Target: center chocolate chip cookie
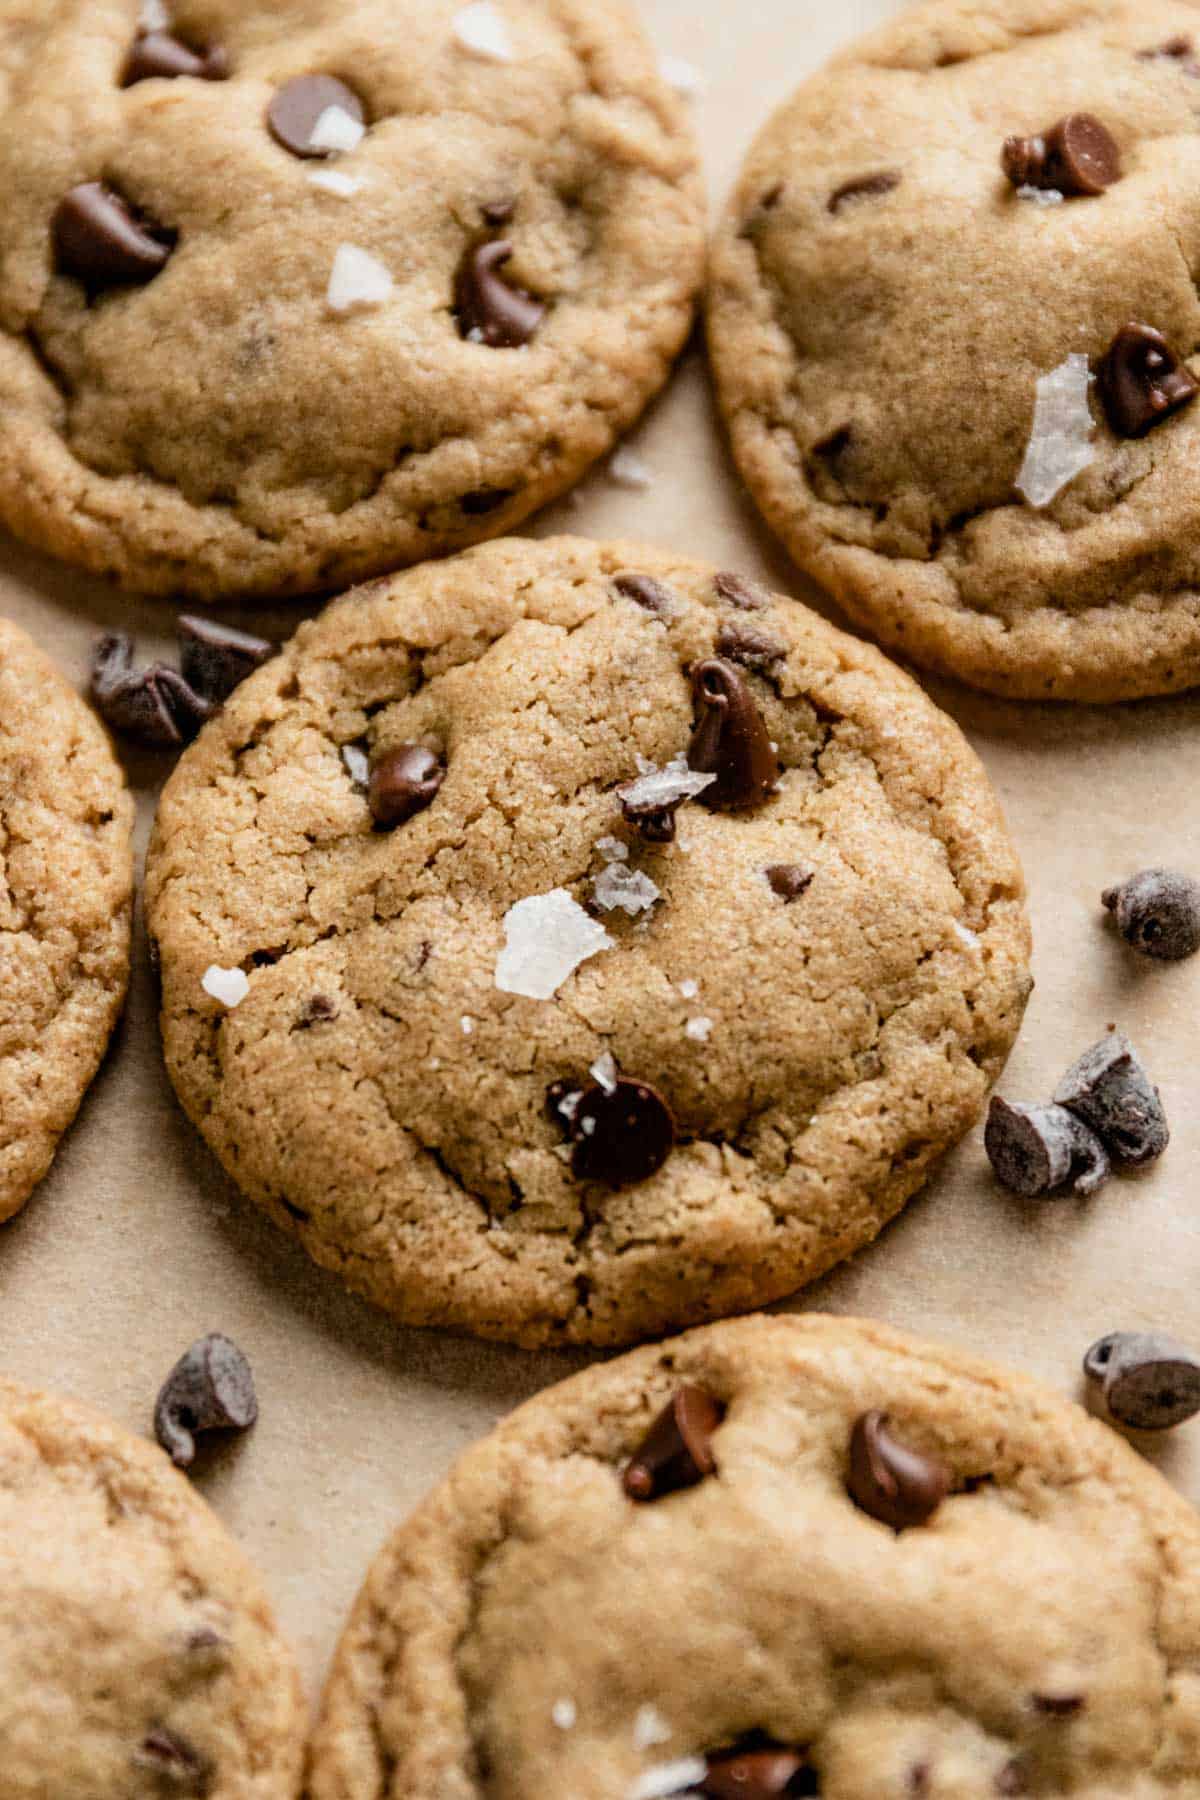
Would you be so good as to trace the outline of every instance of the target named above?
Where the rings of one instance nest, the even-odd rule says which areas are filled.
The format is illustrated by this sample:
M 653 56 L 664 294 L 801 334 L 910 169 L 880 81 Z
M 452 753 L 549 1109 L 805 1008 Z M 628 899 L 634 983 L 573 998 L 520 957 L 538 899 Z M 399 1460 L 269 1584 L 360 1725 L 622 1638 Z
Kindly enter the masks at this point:
M 618 1343 L 785 1295 L 874 1237 L 976 1117 L 1017 1031 L 1029 985 L 1022 875 L 985 774 L 955 727 L 881 655 L 744 581 L 664 552 L 567 540 L 503 543 L 351 593 L 240 686 L 183 759 L 164 793 L 148 864 L 148 922 L 161 951 L 165 1054 L 182 1102 L 235 1180 L 325 1264 L 400 1318 L 532 1343 Z M 748 619 L 774 654 L 740 657 Z
M 132 0 L 0 0 L 0 522 L 41 547 L 140 589 L 209 596 L 325 590 L 502 533 L 564 490 L 627 429 L 662 383 L 688 333 L 704 266 L 703 204 L 684 103 L 665 85 L 641 26 L 618 0 L 171 0 L 145 11 Z
M 870 632 L 914 661 L 1003 695 L 1113 702 L 1200 684 L 1200 503 L 1194 471 L 1200 437 L 1199 379 L 1200 14 L 1185 0 L 934 0 L 901 12 L 805 85 L 768 124 L 749 155 L 714 248 L 710 317 L 713 360 L 736 459 L 761 508 L 797 559 Z
M 310 1800 L 528 1800 L 537 1795 L 583 1800 L 998 1800 L 1014 1796 L 1192 1796 L 1200 1725 L 1200 1531 L 1195 1512 L 1109 1429 L 1022 1376 L 867 1323 L 811 1316 L 729 1322 L 594 1368 L 536 1398 L 470 1452 L 377 1558 L 340 1643 L 313 1743 Z

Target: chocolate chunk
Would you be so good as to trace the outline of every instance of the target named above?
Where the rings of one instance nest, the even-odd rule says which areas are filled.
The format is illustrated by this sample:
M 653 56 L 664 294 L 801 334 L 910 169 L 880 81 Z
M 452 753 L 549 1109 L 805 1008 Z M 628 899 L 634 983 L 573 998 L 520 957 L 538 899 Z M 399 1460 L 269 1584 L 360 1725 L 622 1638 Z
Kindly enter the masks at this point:
M 769 609 L 772 605 L 772 598 L 761 586 L 735 573 L 725 571 L 715 574 L 714 585 L 718 596 L 744 611 L 759 611 Z
M 335 77 L 323 74 L 314 74 L 293 79 L 275 92 L 268 109 L 267 120 L 270 133 L 281 147 L 297 157 L 305 159 L 323 159 L 331 153 L 328 149 L 311 145 L 312 135 L 323 114 L 331 108 L 339 108 L 360 124 L 365 124 L 366 116 L 362 102 L 353 90 Z
M 155 1411 L 155 1436 L 179 1468 L 189 1468 L 196 1457 L 196 1434 L 217 1430 L 246 1430 L 257 1421 L 258 1408 L 252 1372 L 244 1353 L 229 1338 L 213 1333 L 192 1345 L 175 1366 L 159 1394 Z
M 176 624 L 181 648 L 181 672 L 188 685 L 205 700 L 218 705 L 228 698 L 244 679 L 276 653 L 276 645 L 228 625 L 193 615 L 183 615 Z
M 132 1754 L 133 1767 L 156 1774 L 165 1788 L 174 1794 L 202 1797 L 210 1793 L 216 1773 L 213 1763 L 181 1735 L 163 1726 L 157 1726 L 149 1732 Z
M 815 878 L 815 871 L 796 864 L 769 865 L 763 872 L 773 892 L 788 905 L 805 894 Z
M 433 752 L 419 744 L 405 743 L 385 752 L 372 763 L 368 792 L 369 806 L 376 825 L 390 829 L 404 823 L 429 806 L 436 798 L 446 777 L 446 767 Z
M 1055 1092 L 1054 1101 L 1082 1118 L 1100 1138 L 1114 1160 L 1136 1167 L 1158 1160 L 1168 1147 L 1170 1134 L 1158 1089 L 1153 1085 L 1136 1050 L 1124 1035 L 1114 1031 L 1084 1054 L 1068 1072 Z
M 461 511 L 472 517 L 486 516 L 498 510 L 514 497 L 516 489 L 497 489 L 476 490 L 462 495 L 458 502 Z
M 131 47 L 119 84 L 125 89 L 151 78 L 171 79 L 192 78 L 213 81 L 226 80 L 230 74 L 228 56 L 220 45 L 210 45 L 198 53 L 167 29 L 140 33 Z
M 797 1796 L 815 1794 L 816 1788 L 814 1776 L 803 1755 L 779 1747 L 738 1751 L 708 1760 L 707 1772 L 696 1791 L 710 1800 L 791 1800 Z
M 76 186 L 61 201 L 54 216 L 53 233 L 57 267 L 63 273 L 81 281 L 92 292 L 116 286 L 148 283 L 163 270 L 171 255 L 174 239 L 162 226 L 135 212 L 122 195 L 103 183 L 93 182 Z
M 849 180 L 833 192 L 828 201 L 828 211 L 835 216 L 848 204 L 860 200 L 881 197 L 895 190 L 902 182 L 901 172 L 894 170 L 884 170 Z
M 623 572 L 613 579 L 613 589 L 623 597 L 631 600 L 645 610 L 662 618 L 671 618 L 677 612 L 677 602 L 670 589 L 652 577 L 635 572 Z
M 938 1509 L 950 1489 L 950 1472 L 939 1459 L 914 1450 L 898 1440 L 890 1429 L 890 1416 L 882 1411 L 870 1411 L 857 1420 L 851 1436 L 848 1489 L 855 1503 L 872 1517 L 898 1531 L 925 1525 Z
M 1109 424 L 1118 438 L 1139 439 L 1179 410 L 1189 405 L 1200 391 L 1200 382 L 1173 352 L 1163 334 L 1149 325 L 1133 322 L 1123 327 L 1096 368 L 1099 392 Z
M 1132 1429 L 1158 1431 L 1171 1429 L 1200 1414 L 1200 1360 L 1185 1346 L 1163 1333 L 1117 1333 L 1108 1335 L 1091 1346 L 1084 1360 L 1084 1371 L 1090 1380 L 1102 1385 L 1105 1405 L 1112 1419 Z
M 1027 1198 L 1038 1198 L 1071 1184 L 1075 1193 L 1084 1197 L 1095 1194 L 1111 1174 L 1111 1162 L 1103 1144 L 1087 1124 L 1061 1105 L 1033 1106 L 1010 1104 L 996 1095 L 991 1100 L 985 1133 L 985 1148 L 995 1174 L 1005 1188 Z
M 1028 138 L 1010 137 L 1003 146 L 1002 159 L 1003 170 L 1014 187 L 1030 187 L 1057 191 L 1068 197 L 1096 197 L 1121 178 L 1119 146 L 1105 126 L 1091 114 L 1080 113 L 1067 116 L 1043 135 Z
M 612 1092 L 597 1084 L 584 1091 L 570 1124 L 574 1144 L 573 1169 L 578 1180 L 601 1182 L 615 1189 L 640 1184 L 659 1172 L 674 1147 L 677 1129 L 669 1103 L 656 1089 L 642 1082 L 620 1078 Z
M 669 1493 L 695 1486 L 716 1471 L 712 1439 L 724 1416 L 722 1407 L 705 1389 L 693 1384 L 684 1384 L 656 1420 L 624 1471 L 623 1488 L 630 1498 L 640 1502 L 653 1501 Z
M 508 240 L 495 240 L 469 247 L 461 263 L 456 280 L 455 308 L 460 336 L 475 339 L 492 348 L 524 346 L 534 337 L 546 314 L 546 305 L 500 275 L 499 270 L 512 259 L 513 247 Z
M 90 693 L 96 707 L 112 730 L 148 748 L 173 749 L 192 739 L 213 711 L 207 700 L 195 693 L 183 676 L 165 664 L 158 663 L 139 669 L 134 666 L 134 642 L 125 634 L 110 634 L 98 640 L 93 653 Z
M 714 810 L 746 810 L 762 804 L 777 789 L 780 769 L 760 712 L 743 676 L 729 661 L 712 657 L 697 664 L 692 672 L 695 725 L 688 756 L 688 767 L 699 773 L 716 775 L 716 781 L 698 796 L 699 803 Z
M 1166 869 L 1150 869 L 1137 874 L 1122 885 L 1106 891 L 1102 897 L 1104 907 L 1113 914 L 1122 939 L 1144 954 L 1160 961 L 1182 961 L 1200 952 L 1200 882 L 1182 873 Z

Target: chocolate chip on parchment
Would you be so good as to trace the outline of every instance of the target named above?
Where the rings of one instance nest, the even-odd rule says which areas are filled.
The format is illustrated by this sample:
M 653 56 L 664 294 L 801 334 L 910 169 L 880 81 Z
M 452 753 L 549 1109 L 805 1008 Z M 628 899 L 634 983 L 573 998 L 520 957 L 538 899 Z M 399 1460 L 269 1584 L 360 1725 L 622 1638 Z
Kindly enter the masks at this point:
M 772 1747 L 743 1750 L 708 1759 L 707 1770 L 696 1791 L 708 1800 L 793 1800 L 816 1793 L 815 1777 L 804 1756 L 793 1750 Z
M 181 671 L 184 679 L 195 692 L 214 704 L 221 704 L 257 668 L 276 654 L 277 645 L 223 623 L 193 615 L 183 615 L 177 622 L 177 634 L 181 649 Z
M 844 183 L 831 194 L 828 203 L 828 212 L 836 217 L 846 205 L 857 201 L 881 197 L 893 191 L 902 184 L 902 174 L 898 171 L 890 168 L 854 178 Z
M 633 1500 L 645 1503 L 696 1485 L 715 1472 L 716 1462 L 712 1439 L 723 1418 L 725 1409 L 704 1389 L 696 1384 L 683 1384 L 656 1420 L 625 1469 L 623 1483 L 626 1494 Z
M 1138 439 L 1192 402 L 1200 391 L 1200 382 L 1173 351 L 1162 333 L 1147 324 L 1132 322 L 1122 328 L 1096 369 L 1100 397 L 1111 429 L 1121 438 Z
M 53 236 L 57 267 L 64 274 L 80 280 L 92 293 L 115 286 L 145 284 L 158 275 L 169 261 L 175 237 L 162 226 L 135 211 L 128 201 L 112 187 L 100 182 L 88 182 L 75 187 L 61 200 L 53 219 Z
M 1120 152 L 1116 141 L 1101 121 L 1086 112 L 1068 115 L 1044 134 L 1026 138 L 1011 136 L 1003 145 L 1002 160 L 1004 171 L 1013 186 L 1055 190 L 1068 197 L 1097 197 L 1121 178 Z
M 757 704 L 741 672 L 726 659 L 708 658 L 693 667 L 692 683 L 695 724 L 687 761 L 693 772 L 716 775 L 716 780 L 698 796 L 699 803 L 713 810 L 742 811 L 758 806 L 777 790 L 780 768 Z
M 600 1182 L 615 1189 L 644 1183 L 661 1169 L 675 1146 L 676 1128 L 673 1112 L 665 1098 L 648 1083 L 622 1078 L 607 1088 L 598 1084 L 585 1090 L 571 1120 L 574 1174 L 579 1180 Z
M 166 1790 L 179 1795 L 203 1797 L 210 1793 L 216 1772 L 212 1762 L 181 1735 L 163 1726 L 156 1726 L 145 1737 L 133 1752 L 131 1760 L 136 1769 L 152 1772 L 159 1778 Z
M 1148 869 L 1103 893 L 1102 904 L 1113 916 L 1120 935 L 1130 945 L 1147 956 L 1162 961 L 1182 961 L 1200 952 L 1200 882 L 1185 874 L 1170 869 Z
M 613 588 L 619 595 L 632 601 L 646 611 L 662 618 L 671 618 L 677 612 L 677 602 L 670 589 L 650 576 L 635 572 L 622 572 L 613 578 Z
M 889 1414 L 871 1410 L 858 1419 L 851 1435 L 848 1489 L 852 1499 L 868 1515 L 898 1531 L 925 1525 L 949 1493 L 951 1481 L 949 1470 L 939 1459 L 915 1450 L 901 1442 L 892 1431 Z
M 445 780 L 446 768 L 435 754 L 422 744 L 405 743 L 385 751 L 372 763 L 368 791 L 369 806 L 375 823 L 382 828 L 391 828 L 404 823 L 429 806 L 436 798 Z
M 113 633 L 98 640 L 93 653 L 90 694 L 100 714 L 112 730 L 148 748 L 175 749 L 194 738 L 213 711 L 208 701 L 193 690 L 180 673 L 161 663 L 135 668 L 133 640 L 126 634 Z
M 500 270 L 511 260 L 515 250 L 508 240 L 493 240 L 469 247 L 460 265 L 455 285 L 455 310 L 461 337 L 473 338 L 492 348 L 513 348 L 527 344 L 533 338 L 547 313 L 546 305 L 501 275 Z
M 1085 1198 L 1097 1192 L 1111 1173 L 1111 1162 L 1103 1144 L 1089 1126 L 1061 1105 L 1031 1106 L 1012 1104 L 994 1095 L 990 1104 L 985 1134 L 985 1149 L 996 1176 L 1007 1190 L 1027 1198 L 1041 1197 L 1071 1184 L 1075 1193 Z
M 222 46 L 212 44 L 197 52 L 169 30 L 155 30 L 141 33 L 136 37 L 128 55 L 120 80 L 121 88 L 128 88 L 148 79 L 192 78 L 213 81 L 224 81 L 230 72 L 228 56 Z
M 1086 1052 L 1067 1072 L 1054 1095 L 1054 1101 L 1082 1118 L 1100 1138 L 1114 1160 L 1134 1167 L 1156 1161 L 1168 1148 L 1170 1133 L 1158 1089 L 1154 1086 L 1135 1048 L 1122 1033 L 1114 1031 Z
M 715 653 L 759 673 L 767 673 L 788 655 L 787 646 L 778 639 L 747 624 L 734 622 L 721 627 L 715 641 Z
M 769 609 L 772 605 L 772 597 L 759 585 L 733 572 L 723 571 L 716 574 L 714 584 L 718 596 L 744 611 L 759 611 Z
M 1166 1334 L 1117 1332 L 1098 1340 L 1086 1353 L 1083 1366 L 1088 1379 L 1101 1386 L 1106 1409 L 1113 1419 L 1131 1429 L 1161 1431 L 1172 1429 L 1200 1414 L 1200 1359 L 1181 1343 Z
M 154 1423 L 157 1440 L 178 1467 L 189 1468 L 196 1457 L 196 1435 L 215 1430 L 245 1431 L 257 1421 L 258 1408 L 253 1375 L 246 1357 L 232 1340 L 220 1334 L 211 1334 L 193 1344 L 171 1371 L 157 1398 Z
M 366 124 L 365 108 L 358 95 L 342 81 L 325 74 L 313 74 L 292 79 L 275 92 L 268 109 L 267 120 L 271 135 L 283 149 L 302 159 L 323 159 L 332 153 L 327 147 L 312 144 L 312 138 L 318 122 L 327 111 L 338 108 L 358 124 Z

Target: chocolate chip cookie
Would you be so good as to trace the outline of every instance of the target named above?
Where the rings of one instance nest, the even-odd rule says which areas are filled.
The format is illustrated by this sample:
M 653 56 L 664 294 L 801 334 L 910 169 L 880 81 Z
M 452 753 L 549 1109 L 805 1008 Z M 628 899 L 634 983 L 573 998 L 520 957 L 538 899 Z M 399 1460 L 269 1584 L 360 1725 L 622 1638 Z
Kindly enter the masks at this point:
M 298 1678 L 254 1573 L 207 1506 L 158 1450 L 83 1409 L 0 1379 L 0 1781 L 5 1800 L 188 1800 L 293 1800 L 299 1782 L 305 1720 Z
M 311 1800 L 428 1800 L 570 1795 L 573 1800 L 642 1800 L 681 1795 L 743 1800 L 1045 1794 L 1193 1794 L 1200 1733 L 1200 1527 L 1193 1511 L 1109 1429 L 1024 1377 L 870 1324 L 815 1316 L 729 1322 L 590 1370 L 536 1398 L 467 1456 L 376 1560 L 342 1639 L 313 1744 Z
M 615 441 L 661 385 L 688 331 L 703 269 L 703 208 L 694 145 L 682 100 L 665 85 L 641 26 L 618 0 L 151 0 L 0 2 L 0 410 L 0 522 L 41 547 L 141 589 L 208 596 L 337 590 L 353 580 L 499 534 L 564 490 Z
M 741 578 L 656 550 L 564 540 L 502 543 L 362 589 L 332 607 L 241 686 L 182 759 L 163 796 L 148 862 L 147 916 L 161 955 L 165 1055 L 182 1103 L 234 1179 L 321 1262 L 400 1318 L 530 1343 L 619 1343 L 786 1295 L 874 1237 L 974 1120 L 1016 1034 L 1030 983 L 1022 875 L 987 777 L 954 725 L 878 653 Z
M 128 980 L 133 883 L 132 802 L 104 731 L 85 704 L 22 630 L 0 619 L 0 1061 L 0 1221 L 18 1212 L 46 1171 L 101 1062 L 123 1003 Z
M 1200 440 L 1199 305 L 1200 11 L 1183 0 L 936 0 L 906 9 L 804 86 L 770 122 L 751 151 L 716 241 L 710 302 L 711 352 L 736 459 L 761 508 L 797 559 L 869 632 L 920 664 L 1005 696 L 1110 701 L 1182 690 L 1200 682 L 1200 508 L 1192 469 Z

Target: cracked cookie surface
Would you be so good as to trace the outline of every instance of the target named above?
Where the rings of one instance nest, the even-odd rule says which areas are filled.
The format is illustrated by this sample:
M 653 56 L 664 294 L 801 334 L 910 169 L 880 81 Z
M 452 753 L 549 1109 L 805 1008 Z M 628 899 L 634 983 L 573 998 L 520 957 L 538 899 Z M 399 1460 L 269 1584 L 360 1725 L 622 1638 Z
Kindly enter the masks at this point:
M 738 463 L 767 518 L 797 559 L 863 627 L 916 662 L 1006 696 L 1108 701 L 1182 690 L 1200 682 L 1200 513 L 1193 468 L 1200 431 L 1200 408 L 1177 412 L 1136 441 L 1115 435 L 1093 386 L 1094 461 L 1041 512 L 1014 491 L 1033 422 L 1037 381 L 1080 352 L 1096 367 L 1125 326 L 1136 321 L 1162 332 L 1182 359 L 1200 347 L 1200 7 L 1179 0 L 936 0 L 912 8 L 838 58 L 782 108 L 754 145 L 716 240 L 710 299 L 710 336 L 721 401 Z M 1094 115 L 1117 141 L 1122 176 L 1101 195 L 1044 205 L 1018 195 L 1000 167 L 1006 138 L 1036 136 L 1076 112 Z
M 103 1057 L 124 1000 L 128 981 L 133 887 L 132 802 L 107 737 L 92 712 L 21 629 L 0 619 L 0 1032 L 0 1221 L 18 1212 L 51 1165 L 58 1142 L 73 1120 Z
M 704 266 L 703 206 L 685 106 L 664 84 L 641 26 L 616 0 L 498 0 L 494 9 L 432 0 L 171 0 L 169 26 L 183 45 L 218 49 L 227 78 L 145 78 L 122 88 L 140 11 L 134 0 L 0 0 L 0 186 L 8 197 L 0 224 L 0 518 L 21 537 L 137 588 L 202 595 L 336 590 L 361 577 L 499 534 L 562 491 L 628 427 L 663 381 L 688 332 Z M 65 196 L 100 181 L 122 198 L 170 250 L 162 267 L 127 284 L 91 286 L 59 267 L 55 220 Z M 491 278 L 533 295 L 546 310 L 527 344 L 501 348 L 466 334 L 458 280 L 469 252 L 486 239 L 510 243 L 513 255 Z M 332 164 L 308 153 L 291 112 L 292 150 L 268 126 L 268 111 L 289 83 L 319 73 L 340 82 L 365 116 L 366 135 Z M 337 313 L 329 287 L 340 248 L 349 247 L 352 294 L 366 256 L 393 289 Z M 482 54 L 470 22 L 481 12 L 494 20 Z
M 322 1263 L 403 1319 L 531 1342 L 617 1343 L 783 1296 L 873 1237 L 974 1119 L 1017 1031 L 1029 985 L 1023 878 L 987 777 L 956 728 L 893 666 L 800 607 L 662 550 L 564 540 L 504 542 L 361 589 L 332 607 L 240 688 L 181 761 L 163 795 L 147 867 L 148 922 L 162 954 L 164 1051 L 182 1103 L 235 1180 Z M 717 649 L 736 662 L 783 765 L 778 790 L 746 812 L 683 806 L 674 843 L 647 843 L 624 819 L 617 788 L 690 750 L 693 666 Z M 580 1175 L 546 1102 L 551 1088 L 588 1089 L 607 1055 L 621 1075 L 662 1095 L 674 1117 L 674 1149 L 618 1191 Z M 497 987 L 510 909 L 546 894 L 592 939 L 610 937 L 544 1001 Z M 445 767 L 435 798 L 393 830 L 379 830 L 343 751 L 379 760 L 416 743 Z M 600 909 L 615 859 L 658 896 L 638 913 Z M 211 966 L 245 972 L 249 995 L 228 1012 L 201 987 Z M 777 892 L 766 871 L 799 868 L 799 895 Z
M 163 1796 L 209 1800 L 293 1800 L 300 1780 L 305 1721 L 298 1674 L 278 1634 L 257 1577 L 211 1511 L 157 1449 L 82 1408 L 0 1379 L 0 1786 L 7 1800 L 163 1800 Z
M 370 1572 L 335 1659 L 313 1745 L 310 1800 L 521 1800 L 541 1792 L 594 1800 L 693 1792 L 700 1764 L 759 1734 L 798 1751 L 805 1770 L 794 1785 L 745 1791 L 823 1795 L 824 1800 L 984 1800 L 999 1795 L 1196 1796 L 1200 1722 L 1200 1531 L 1194 1511 L 1112 1431 L 1025 1377 L 869 1323 L 814 1316 L 732 1321 L 594 1368 L 536 1398 L 470 1452 L 383 1551 Z M 927 1524 L 897 1532 L 858 1508 L 848 1496 L 850 1435 L 864 1413 L 882 1409 L 910 1445 L 946 1466 L 951 1491 Z M 639 1506 L 624 1493 L 620 1471 L 680 1384 L 700 1385 L 726 1410 L 711 1442 L 717 1472 L 698 1484 Z

